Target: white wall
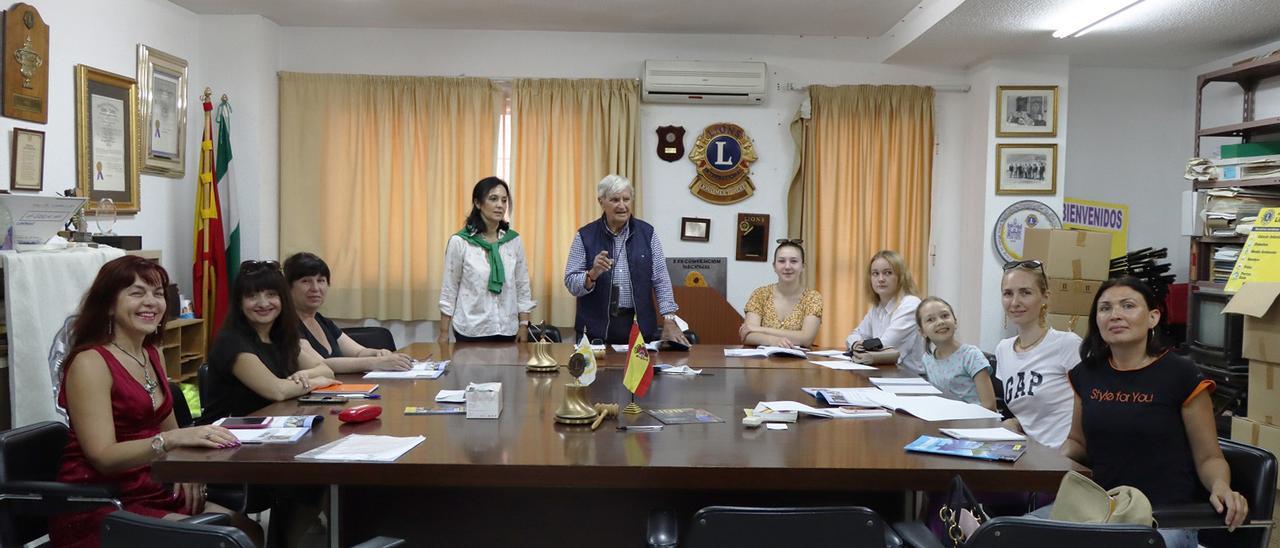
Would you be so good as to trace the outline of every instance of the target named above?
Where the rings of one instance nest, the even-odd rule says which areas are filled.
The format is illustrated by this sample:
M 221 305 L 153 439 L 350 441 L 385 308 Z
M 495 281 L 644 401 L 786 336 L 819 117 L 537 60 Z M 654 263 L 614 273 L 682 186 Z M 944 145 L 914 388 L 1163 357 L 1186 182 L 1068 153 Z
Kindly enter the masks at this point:
M 1127 204 L 1130 212 L 1128 246 L 1131 250 L 1145 247 L 1168 248 L 1171 271 L 1184 283 L 1189 277 L 1189 242 L 1180 232 L 1180 194 L 1191 187 L 1182 176 L 1192 147 L 1194 92 L 1194 77 L 1189 84 L 1185 70 L 1072 66 L 1070 70 L 1072 116 L 1069 142 L 1071 153 L 1066 158 L 1066 197 Z
M 981 184 L 985 194 L 980 286 L 981 290 L 981 349 L 992 352 L 999 340 L 1011 334 L 1003 325 L 1003 314 L 1000 296 L 1000 285 L 1003 266 L 994 249 L 990 233 L 996 221 L 1005 208 L 1020 200 L 1031 198 L 1046 204 L 1059 213 L 1062 208 L 1064 172 L 1069 151 L 1066 144 L 1070 119 L 1071 94 L 1068 84 L 1068 62 L 1064 56 L 1046 56 L 1040 59 L 994 60 L 980 64 L 970 73 L 976 95 L 971 104 L 981 99 L 986 107 L 976 108 L 981 117 L 972 123 L 969 137 L 972 151 L 978 153 L 974 142 L 985 142 L 981 157 L 968 157 L 969 161 L 981 160 L 965 173 L 972 175 L 982 172 Z M 997 85 L 1059 85 L 1058 136 L 1051 138 L 996 138 L 992 110 L 995 106 Z M 997 143 L 1058 143 L 1057 177 L 1059 182 L 1056 196 L 994 196 L 995 159 L 994 152 Z M 967 181 L 967 188 L 977 188 L 978 181 Z
M 280 69 L 289 71 L 502 77 L 638 78 L 644 59 L 760 60 L 769 63 L 771 83 L 828 84 L 960 84 L 965 82 L 964 70 L 901 67 L 861 61 L 875 56 L 856 39 L 494 31 L 429 31 L 390 29 L 341 29 L 283 28 Z M 641 105 L 642 216 L 657 227 L 668 256 L 729 256 L 728 301 L 741 309 L 752 289 L 776 280 L 768 263 L 734 261 L 733 228 L 738 212 L 763 213 L 771 215 L 771 239 L 786 235 L 786 196 L 795 154 L 788 127 L 804 94 L 773 91 L 765 105 L 752 107 Z M 692 196 L 687 189 L 695 174 L 687 158 L 671 164 L 656 158 L 656 126 L 678 125 L 685 126 L 687 151 L 703 128 L 716 121 L 740 124 L 754 140 L 759 159 L 752 167 L 751 177 L 757 188 L 755 196 L 731 206 L 714 206 Z M 960 130 L 969 123 L 962 94 L 940 93 L 936 105 L 939 150 L 935 162 L 935 204 L 962 196 L 959 179 L 949 172 L 961 163 Z M 969 268 L 961 253 L 960 233 L 948 227 L 965 213 L 948 208 L 934 224 L 934 237 L 951 243 L 939 251 L 931 285 L 947 293 L 960 294 L 956 273 Z M 679 238 L 679 220 L 686 215 L 712 219 L 710 243 L 683 242 Z M 512 212 L 518 227 L 519 212 Z M 595 181 L 582 182 L 587 189 Z
M 192 94 L 189 103 L 186 149 L 195 151 L 200 140 L 201 109 L 194 97 L 197 84 L 204 78 L 198 37 L 200 17 L 165 0 L 26 0 L 37 9 L 50 28 L 49 79 L 49 119 L 45 125 L 0 117 L 0 131 L 4 136 L 4 146 L 0 146 L 0 165 L 8 166 L 13 127 L 37 129 L 46 133 L 43 194 L 51 195 L 76 186 L 75 110 L 74 103 L 74 65 L 81 64 L 132 78 L 136 77 L 136 45 L 142 43 L 188 60 Z M 186 294 L 190 294 L 194 189 L 198 158 L 189 152 L 187 157 L 186 176 L 180 180 L 142 174 L 140 184 L 141 212 L 135 216 L 121 217 L 113 229 L 117 234 L 142 235 L 144 248 L 162 250 L 162 264 Z M 97 231 L 91 219 L 89 229 Z M 8 178 L 8 168 L 1 177 Z

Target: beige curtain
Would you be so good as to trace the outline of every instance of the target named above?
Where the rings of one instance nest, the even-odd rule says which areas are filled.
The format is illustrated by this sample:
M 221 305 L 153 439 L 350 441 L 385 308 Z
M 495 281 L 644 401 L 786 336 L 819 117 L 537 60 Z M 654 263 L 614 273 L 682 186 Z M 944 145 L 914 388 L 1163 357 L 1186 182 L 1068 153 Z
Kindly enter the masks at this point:
M 798 162 L 789 197 L 789 233 L 805 238 L 813 284 L 827 304 L 817 343 L 838 347 L 872 304 L 866 293 L 866 262 L 877 250 L 892 249 L 901 253 L 922 292 L 927 286 L 927 276 L 932 169 L 934 148 L 933 89 L 928 87 L 859 85 L 838 87 L 810 86 L 811 119 L 799 115 L 792 125 Z
M 470 191 L 477 180 L 494 173 L 496 135 L 503 92 L 487 79 L 283 73 L 279 74 L 280 250 L 282 258 L 299 251 L 314 251 L 328 262 L 333 276 L 325 313 L 338 318 L 376 318 L 382 320 L 437 320 L 444 251 L 449 235 L 459 230 L 470 207 Z
M 574 321 L 575 300 L 563 286 L 563 272 L 575 231 L 601 214 L 595 195 L 595 186 L 604 175 L 617 174 L 630 178 L 637 190 L 634 202 L 638 208 L 641 199 L 637 145 L 638 133 L 638 83 L 634 80 L 609 80 L 519 79 L 514 82 L 512 105 L 512 191 L 514 195 L 513 226 L 523 237 L 529 264 L 533 297 L 539 304 L 532 317 L 536 321 L 547 320 L 556 326 L 572 326 Z

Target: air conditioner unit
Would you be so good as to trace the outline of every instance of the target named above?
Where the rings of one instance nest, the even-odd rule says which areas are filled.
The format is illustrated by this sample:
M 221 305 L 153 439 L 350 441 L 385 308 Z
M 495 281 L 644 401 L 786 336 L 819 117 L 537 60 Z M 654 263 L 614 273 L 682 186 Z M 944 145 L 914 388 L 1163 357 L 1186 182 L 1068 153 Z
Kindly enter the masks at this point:
M 643 101 L 651 103 L 716 104 L 762 104 L 766 95 L 767 85 L 767 68 L 765 62 L 726 62 L 645 60 L 642 84 Z

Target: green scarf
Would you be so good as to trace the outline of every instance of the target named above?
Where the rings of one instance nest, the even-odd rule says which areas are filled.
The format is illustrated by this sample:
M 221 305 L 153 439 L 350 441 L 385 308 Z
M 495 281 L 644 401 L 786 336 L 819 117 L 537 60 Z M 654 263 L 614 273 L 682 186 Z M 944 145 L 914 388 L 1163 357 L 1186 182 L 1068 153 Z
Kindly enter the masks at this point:
M 500 246 L 517 237 L 518 233 L 514 230 L 508 229 L 500 236 L 496 242 L 491 243 L 484 239 L 483 235 L 478 232 L 471 232 L 465 227 L 455 234 L 464 240 L 485 250 L 490 267 L 490 274 L 488 284 L 488 290 L 495 294 L 501 293 L 505 280 L 505 270 L 499 252 Z

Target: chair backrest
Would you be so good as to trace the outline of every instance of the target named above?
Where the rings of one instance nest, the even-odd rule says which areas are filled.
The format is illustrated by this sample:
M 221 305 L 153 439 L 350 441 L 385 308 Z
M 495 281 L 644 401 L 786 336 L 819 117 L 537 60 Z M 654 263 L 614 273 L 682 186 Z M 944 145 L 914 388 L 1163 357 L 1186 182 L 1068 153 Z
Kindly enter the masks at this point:
M 100 536 L 102 548 L 131 548 L 180 546 L 184 548 L 255 548 L 254 543 L 240 530 L 230 526 L 199 524 L 148 517 L 124 511 L 117 511 L 107 516 L 103 522 Z
M 359 327 L 343 328 L 342 331 L 356 342 L 367 348 L 382 349 L 393 351 L 397 350 L 393 335 L 387 328 L 374 326 L 368 327 Z
M 711 506 L 701 509 L 694 516 L 689 528 L 688 540 L 680 544 L 691 548 L 732 546 L 736 548 L 767 547 L 805 545 L 809 546 L 884 547 L 886 526 L 878 514 L 864 507 L 761 508 Z
M 72 327 L 78 315 L 70 315 L 66 320 L 55 336 L 48 355 L 48 362 L 52 383 L 54 409 L 61 417 L 64 423 L 69 421 L 66 410 L 58 404 L 58 398 L 61 385 L 61 373 L 64 360 L 71 350 Z
M 189 404 L 187 400 L 180 384 L 173 381 L 169 381 L 170 390 L 174 400 L 173 405 L 173 412 L 178 428 L 184 428 L 193 425 L 193 420 Z
M 529 323 L 529 332 L 531 341 L 539 341 L 544 338 L 553 343 L 563 343 L 560 329 L 544 321 L 541 325 Z M 576 344 L 577 341 L 570 341 Z
M 68 430 L 65 425 L 54 421 L 46 421 L 17 428 L 0 433 L 0 485 L 18 481 L 55 481 L 63 450 L 67 442 Z M 20 546 L 47 533 L 47 517 L 36 514 L 17 514 L 9 503 L 0 504 L 0 546 Z
M 1023 516 L 1007 516 L 994 518 L 980 526 L 964 544 L 964 548 L 1002 548 L 1014 546 L 1033 546 L 1037 548 L 1078 548 L 1084 546 L 1092 546 L 1112 548 L 1165 548 L 1164 540 L 1154 528 L 1128 524 L 1089 524 L 1055 521 Z

